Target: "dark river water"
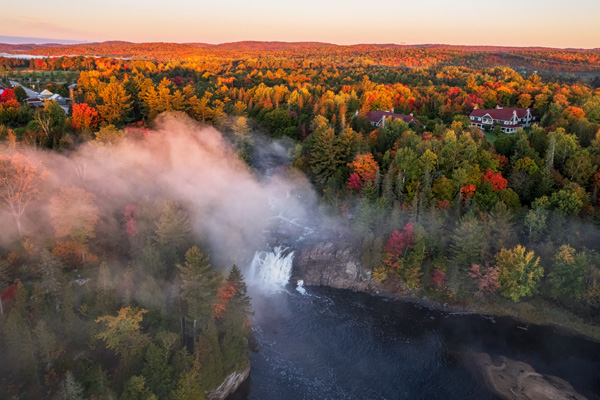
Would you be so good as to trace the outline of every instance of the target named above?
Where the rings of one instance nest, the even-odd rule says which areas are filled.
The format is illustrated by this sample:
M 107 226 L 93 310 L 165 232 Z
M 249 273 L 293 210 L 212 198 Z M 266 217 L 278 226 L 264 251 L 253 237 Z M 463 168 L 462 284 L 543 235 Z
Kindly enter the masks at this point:
M 477 315 L 456 315 L 430 309 L 407 302 L 392 301 L 361 293 L 325 288 L 308 288 L 305 296 L 288 284 L 287 290 L 269 295 L 253 294 L 255 336 L 260 347 L 258 351 L 251 353 L 251 377 L 230 399 L 496 399 L 461 361 L 460 355 L 469 350 L 504 356 L 530 364 L 540 373 L 561 377 L 567 381 L 581 394 L 591 399 L 600 399 L 600 343 L 558 333 L 551 327 L 530 326 L 509 318 L 495 318 Z

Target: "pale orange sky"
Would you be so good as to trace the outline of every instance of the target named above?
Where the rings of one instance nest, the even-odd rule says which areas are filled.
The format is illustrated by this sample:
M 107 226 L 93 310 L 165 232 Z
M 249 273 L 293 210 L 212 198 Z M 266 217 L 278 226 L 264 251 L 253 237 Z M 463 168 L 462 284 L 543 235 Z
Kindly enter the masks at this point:
M 600 43 L 600 0 L 572 0 L 567 2 L 556 0 L 509 0 L 490 2 L 478 0 L 365 1 L 306 0 L 290 3 L 279 0 L 230 1 L 226 2 L 183 0 L 105 0 L 101 2 L 76 0 L 33 0 L 23 1 L 3 0 L 3 14 L 0 35 L 36 37 L 87 41 L 122 40 L 141 42 L 155 41 L 220 43 L 243 40 L 318 41 L 343 44 L 366 43 L 405 43 L 409 44 L 430 43 L 598 48 Z

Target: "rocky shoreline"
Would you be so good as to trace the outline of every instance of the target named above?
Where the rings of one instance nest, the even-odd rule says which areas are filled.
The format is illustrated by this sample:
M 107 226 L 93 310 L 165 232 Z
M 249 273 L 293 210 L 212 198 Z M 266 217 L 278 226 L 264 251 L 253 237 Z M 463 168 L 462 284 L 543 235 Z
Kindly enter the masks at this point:
M 290 282 L 295 283 L 300 280 L 307 286 L 322 286 L 363 292 L 393 300 L 398 300 L 408 302 L 434 310 L 456 313 L 473 314 L 481 314 L 485 315 L 488 313 L 471 310 L 467 308 L 434 301 L 427 298 L 393 293 L 387 290 L 378 282 L 372 280 L 371 271 L 364 268 L 355 251 L 351 245 L 328 241 L 305 246 L 298 250 L 294 262 Z
M 490 319 L 499 316 L 490 312 L 438 302 L 427 298 L 393 293 L 386 289 L 379 283 L 372 280 L 371 273 L 363 267 L 354 249 L 349 245 L 327 241 L 304 246 L 298 250 L 295 256 L 290 283 L 295 284 L 300 281 L 307 286 L 321 286 L 367 293 L 380 297 L 410 303 L 433 310 L 445 312 L 455 315 L 460 314 L 478 314 Z M 485 385 L 501 399 L 539 400 L 548 398 L 580 400 L 585 398 L 575 391 L 569 383 L 556 377 L 539 374 L 528 364 L 503 358 L 497 367 L 488 354 L 469 353 L 461 360 L 467 364 L 474 375 L 483 376 Z M 574 333 L 556 325 L 557 329 L 563 330 L 568 334 Z M 586 337 L 589 341 L 595 339 Z
M 428 298 L 395 293 L 388 290 L 379 282 L 373 281 L 370 270 L 363 266 L 354 246 L 343 241 L 325 241 L 321 242 L 306 243 L 296 251 L 290 281 L 293 285 L 300 281 L 306 286 L 321 286 L 368 293 L 372 295 L 398 301 L 407 302 L 433 310 L 447 312 L 454 314 L 477 314 L 488 317 L 507 316 L 523 322 L 539 325 L 551 325 L 565 334 L 581 336 L 593 341 L 600 341 L 598 337 L 587 335 L 577 330 L 575 326 L 571 327 L 555 323 L 541 323 L 537 321 L 531 321 L 509 312 L 496 312 L 480 307 L 471 307 L 439 302 Z

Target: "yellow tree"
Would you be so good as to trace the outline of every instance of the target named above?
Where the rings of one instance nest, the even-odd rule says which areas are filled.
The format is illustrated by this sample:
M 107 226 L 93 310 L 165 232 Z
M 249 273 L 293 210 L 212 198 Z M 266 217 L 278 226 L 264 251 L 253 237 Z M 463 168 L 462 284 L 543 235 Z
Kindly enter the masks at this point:
M 103 119 L 112 124 L 118 124 L 124 122 L 131 108 L 132 103 L 130 99 L 132 97 L 127 94 L 122 84 L 121 84 L 113 77 L 108 85 L 105 86 L 99 93 L 99 95 L 102 99 L 103 104 L 98 106 L 98 108 Z
M 147 334 L 142 333 L 140 325 L 147 310 L 128 307 L 119 309 L 117 316 L 106 315 L 96 319 L 96 323 L 102 323 L 104 326 L 97 335 L 97 338 L 105 341 L 107 348 L 111 349 L 122 356 L 122 362 L 127 365 L 131 358 L 140 354 L 145 346 L 149 344 L 150 340 Z
M 543 268 L 539 264 L 540 258 L 536 257 L 533 251 L 527 252 L 524 246 L 519 245 L 510 250 L 502 249 L 496 256 L 496 263 L 500 270 L 499 279 L 502 294 L 516 302 L 522 297 L 529 296 L 533 294 L 537 284 L 544 274 Z
M 186 101 L 185 97 L 180 90 L 171 91 L 172 82 L 165 78 L 164 78 L 156 88 L 152 85 L 148 85 L 146 91 L 141 96 L 145 103 L 148 109 L 148 116 L 151 120 L 161 113 L 171 111 L 185 111 Z

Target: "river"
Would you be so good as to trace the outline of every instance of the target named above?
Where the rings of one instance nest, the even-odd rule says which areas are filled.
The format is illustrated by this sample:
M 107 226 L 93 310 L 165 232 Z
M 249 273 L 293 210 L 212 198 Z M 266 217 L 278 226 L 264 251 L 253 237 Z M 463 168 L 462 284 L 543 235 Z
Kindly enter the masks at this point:
M 251 378 L 229 399 L 289 399 L 498 399 L 467 366 L 462 357 L 466 352 L 485 352 L 493 357 L 503 356 L 530 364 L 539 373 L 556 376 L 566 380 L 582 395 L 590 399 L 600 399 L 600 343 L 558 332 L 552 327 L 530 326 L 510 318 L 476 315 L 460 315 L 429 309 L 420 305 L 377 297 L 368 294 L 320 287 L 307 287 L 304 294 L 289 284 L 273 291 L 273 282 L 268 282 L 269 291 L 255 281 L 251 291 L 255 313 L 253 318 L 254 332 L 259 349 L 251 354 Z M 286 263 L 279 259 L 270 265 L 277 269 L 272 274 L 280 279 Z M 262 271 L 260 280 L 270 275 Z M 270 268 L 263 261 L 262 268 Z

